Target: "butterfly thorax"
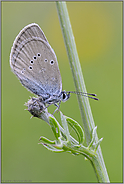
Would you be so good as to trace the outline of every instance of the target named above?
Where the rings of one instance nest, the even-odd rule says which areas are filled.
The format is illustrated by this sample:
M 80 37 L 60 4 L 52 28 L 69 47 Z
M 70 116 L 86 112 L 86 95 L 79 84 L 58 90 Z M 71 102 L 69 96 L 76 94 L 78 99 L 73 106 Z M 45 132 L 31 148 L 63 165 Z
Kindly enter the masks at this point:
M 70 93 L 69 92 L 67 93 L 66 91 L 62 91 L 59 95 L 55 94 L 51 95 L 52 94 L 46 94 L 49 96 L 45 97 L 42 97 L 44 103 L 47 104 L 54 104 L 62 102 L 61 101 L 65 102 L 66 101 L 70 98 Z

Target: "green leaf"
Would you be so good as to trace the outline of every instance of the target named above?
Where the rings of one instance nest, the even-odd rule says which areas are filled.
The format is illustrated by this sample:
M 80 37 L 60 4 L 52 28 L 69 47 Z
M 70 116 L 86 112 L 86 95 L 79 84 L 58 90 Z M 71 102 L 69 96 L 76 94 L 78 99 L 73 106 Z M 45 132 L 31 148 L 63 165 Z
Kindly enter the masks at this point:
M 97 127 L 97 125 L 93 130 L 92 134 L 92 138 L 90 144 L 89 143 L 88 148 L 90 148 L 93 144 L 95 140 L 95 135 Z
M 53 152 L 60 153 L 60 152 L 64 152 L 64 150 L 62 149 L 58 149 L 53 146 L 52 146 L 48 144 L 42 144 L 44 147 Z
M 66 119 L 68 123 L 73 129 L 77 135 L 78 136 L 79 144 L 83 144 L 84 140 L 84 132 L 82 128 L 79 124 L 79 123 L 76 122 L 76 121 L 69 117 L 65 116 Z
M 65 117 L 62 113 L 60 110 L 61 120 L 64 130 L 64 134 L 66 135 L 67 139 L 67 141 L 71 142 L 70 141 L 70 135 L 67 122 Z
M 55 144 L 55 141 L 52 141 L 48 139 L 45 137 L 41 136 L 40 139 L 42 141 L 48 144 Z
M 95 152 L 97 150 L 98 148 L 98 147 L 102 141 L 103 139 L 102 137 L 96 144 Z
M 49 122 L 52 130 L 56 139 L 58 140 L 58 139 L 61 135 L 60 129 L 58 123 L 54 117 L 53 116 L 49 116 Z

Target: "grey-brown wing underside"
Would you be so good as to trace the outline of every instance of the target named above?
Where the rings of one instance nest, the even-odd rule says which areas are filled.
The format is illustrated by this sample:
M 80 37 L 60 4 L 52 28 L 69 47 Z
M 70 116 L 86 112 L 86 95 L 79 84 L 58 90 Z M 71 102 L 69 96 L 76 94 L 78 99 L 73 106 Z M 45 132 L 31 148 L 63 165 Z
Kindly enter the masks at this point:
M 10 59 L 10 65 L 13 71 L 17 76 L 23 85 L 32 92 L 40 96 L 46 97 L 48 93 L 49 94 L 51 95 L 55 94 L 57 95 L 61 93 L 62 89 L 62 84 L 61 77 L 60 73 L 56 56 L 53 50 L 49 44 L 43 32 L 40 27 L 36 24 L 30 24 L 20 31 L 14 42 L 13 46 L 11 50 Z

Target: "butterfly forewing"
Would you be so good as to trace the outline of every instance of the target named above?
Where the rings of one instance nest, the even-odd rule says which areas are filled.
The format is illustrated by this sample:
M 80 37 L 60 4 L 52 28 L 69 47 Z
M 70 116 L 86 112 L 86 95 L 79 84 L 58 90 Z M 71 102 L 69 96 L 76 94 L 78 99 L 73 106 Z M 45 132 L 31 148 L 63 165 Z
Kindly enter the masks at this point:
M 60 73 L 56 56 L 53 50 L 49 44 L 43 32 L 37 24 L 31 24 L 27 26 L 18 34 L 18 35 L 15 40 L 11 51 L 10 58 L 10 64 L 13 71 L 17 76 L 20 80 L 23 85 L 32 92 L 40 96 L 46 96 L 46 94 L 54 95 L 61 93 L 62 89 L 62 84 L 61 77 Z

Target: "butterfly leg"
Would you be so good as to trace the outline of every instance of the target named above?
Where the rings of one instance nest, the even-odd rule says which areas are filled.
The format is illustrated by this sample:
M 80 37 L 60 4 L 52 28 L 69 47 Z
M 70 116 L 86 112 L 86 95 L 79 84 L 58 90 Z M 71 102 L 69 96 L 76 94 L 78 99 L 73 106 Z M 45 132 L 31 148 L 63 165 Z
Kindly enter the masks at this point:
M 51 105 L 53 104 L 49 104 L 49 105 L 45 107 L 47 108 Z
M 58 113 L 60 106 L 61 102 L 60 100 L 59 104 L 54 103 L 55 106 L 57 107 L 53 113 L 54 114 L 57 110 L 57 114 Z

